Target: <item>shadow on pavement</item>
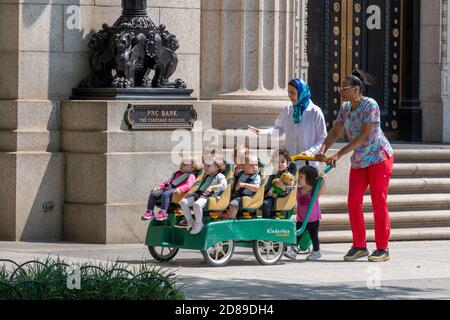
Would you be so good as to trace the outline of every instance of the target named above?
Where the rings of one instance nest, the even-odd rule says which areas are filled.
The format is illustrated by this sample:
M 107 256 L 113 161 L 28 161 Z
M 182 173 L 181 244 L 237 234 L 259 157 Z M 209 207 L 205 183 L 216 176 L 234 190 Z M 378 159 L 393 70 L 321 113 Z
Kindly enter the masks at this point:
M 175 267 L 187 267 L 206 268 L 210 268 L 219 270 L 224 268 L 228 268 L 247 266 L 261 266 L 253 255 L 244 259 L 241 257 L 234 257 L 226 267 L 219 268 L 215 268 L 208 265 L 201 257 L 199 258 L 195 257 L 195 258 L 175 259 L 166 263 L 159 263 L 156 261 L 151 259 L 141 260 L 117 260 L 117 262 L 126 263 L 132 265 L 137 265 L 145 263 L 153 263 L 159 266 L 172 268 Z M 328 263 L 339 263 L 346 264 L 365 263 L 369 264 L 368 260 L 362 260 L 354 262 L 347 262 L 343 260 L 334 260 L 330 259 L 328 260 L 324 259 L 319 261 L 313 262 L 306 262 L 306 256 L 293 261 L 283 258 L 278 264 L 271 266 L 264 266 L 267 267 L 271 267 L 282 266 L 288 264 L 292 264 L 319 263 L 323 264 Z
M 203 278 L 184 276 L 180 278 L 180 282 L 184 285 L 183 290 L 188 299 L 201 299 L 212 300 L 235 299 L 239 300 L 243 299 L 270 300 L 369 300 L 384 299 L 388 300 L 413 299 L 424 299 L 431 296 L 436 296 L 443 295 L 446 290 L 438 288 L 427 288 L 421 289 L 409 286 L 387 285 L 382 284 L 380 289 L 369 289 L 365 283 L 342 283 L 318 285 L 314 284 L 287 284 L 274 281 L 259 279 L 250 279 L 246 280 L 234 279 L 230 273 L 230 279 L 224 280 L 212 280 Z

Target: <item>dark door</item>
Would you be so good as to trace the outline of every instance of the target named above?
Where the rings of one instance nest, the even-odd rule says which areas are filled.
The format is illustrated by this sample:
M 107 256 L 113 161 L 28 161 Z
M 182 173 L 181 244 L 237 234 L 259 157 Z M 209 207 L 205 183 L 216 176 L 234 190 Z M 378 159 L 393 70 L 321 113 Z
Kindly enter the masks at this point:
M 313 100 L 322 107 L 327 121 L 328 128 L 330 128 L 339 110 L 341 103 L 338 92 L 338 88 L 342 79 L 354 69 L 361 69 L 376 77 L 376 85 L 367 88 L 365 94 L 373 98 L 379 103 L 382 117 L 382 128 L 391 139 L 415 141 L 420 140 L 420 106 L 418 94 L 419 46 L 414 45 L 419 42 L 420 14 L 420 0 L 315 0 L 308 3 L 308 50 L 309 66 L 308 78 L 313 94 Z

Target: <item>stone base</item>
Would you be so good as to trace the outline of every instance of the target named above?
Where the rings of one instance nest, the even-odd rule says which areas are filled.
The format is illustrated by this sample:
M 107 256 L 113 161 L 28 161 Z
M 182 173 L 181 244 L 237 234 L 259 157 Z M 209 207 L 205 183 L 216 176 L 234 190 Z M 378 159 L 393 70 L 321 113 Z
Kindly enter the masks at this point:
M 130 101 L 68 101 L 62 103 L 62 148 L 66 154 L 66 194 L 64 208 L 64 240 L 88 243 L 142 243 L 145 237 L 147 224 L 143 223 L 140 218 L 145 213 L 148 197 L 151 189 L 179 169 L 179 164 L 172 161 L 172 156 L 178 154 L 174 150 L 179 144 L 179 135 L 172 138 L 169 131 L 130 131 L 125 123 L 124 114 Z M 209 103 L 194 101 L 147 101 L 146 104 L 179 104 L 193 105 L 203 130 L 211 129 L 211 107 Z M 195 147 L 197 152 L 201 151 L 202 144 L 196 145 L 192 144 L 192 134 L 198 134 L 202 138 L 202 132 L 196 127 L 193 132 L 185 131 L 189 144 Z
M 30 240 L 39 241 L 62 240 L 62 233 L 64 186 L 64 155 L 59 153 L 48 153 L 42 152 L 32 153 L 19 152 L 15 153 L 0 153 L 0 181 L 3 181 L 0 185 L 0 241 L 25 241 Z M 44 203 L 52 201 L 54 209 L 49 212 L 44 212 Z
M 0 111 L 2 115 L 0 121 L 0 240 L 17 241 L 33 240 L 37 241 L 62 240 L 62 211 L 64 199 L 64 155 L 59 152 L 59 104 L 48 100 L 0 100 Z M 53 211 L 44 211 L 44 204 L 48 204 L 53 203 Z
M 144 243 L 148 223 L 143 222 L 140 218 L 146 210 L 146 205 L 142 202 L 141 204 L 105 205 L 88 205 L 66 204 L 64 208 L 64 237 L 65 241 L 98 244 L 123 244 Z
M 194 90 L 190 89 L 159 88 L 133 88 L 129 89 L 113 88 L 74 88 L 71 99 L 74 100 L 196 100 L 191 96 Z
M 450 101 L 447 99 L 444 100 L 443 111 L 443 143 L 450 143 Z

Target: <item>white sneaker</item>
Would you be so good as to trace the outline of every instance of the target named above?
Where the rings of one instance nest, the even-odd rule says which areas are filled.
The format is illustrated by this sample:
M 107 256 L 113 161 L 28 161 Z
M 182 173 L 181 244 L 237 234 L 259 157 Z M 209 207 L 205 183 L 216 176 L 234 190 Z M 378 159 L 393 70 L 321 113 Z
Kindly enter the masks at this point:
M 302 250 L 304 249 L 298 249 L 297 252 L 299 254 L 304 255 L 308 255 L 312 252 L 311 251 L 310 249 Z
M 187 231 L 190 232 L 191 232 L 191 231 L 193 228 L 193 222 L 187 222 Z
M 292 260 L 296 260 L 297 256 L 297 253 L 294 247 L 292 246 L 290 247 L 289 247 L 287 251 L 284 254 L 284 256 Z
M 309 261 L 316 261 L 318 260 L 322 257 L 320 251 L 315 252 L 314 250 L 307 258 L 306 260 Z
M 190 232 L 190 234 L 195 235 L 200 234 L 204 226 L 202 223 L 200 224 L 195 223 Z

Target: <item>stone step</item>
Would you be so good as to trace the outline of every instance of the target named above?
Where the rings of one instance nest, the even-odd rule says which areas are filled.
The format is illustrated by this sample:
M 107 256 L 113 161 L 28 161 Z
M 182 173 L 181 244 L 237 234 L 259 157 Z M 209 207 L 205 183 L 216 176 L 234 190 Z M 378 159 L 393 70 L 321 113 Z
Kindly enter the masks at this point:
M 431 177 L 435 176 L 444 177 L 450 177 L 450 163 L 395 163 L 393 171 L 393 177 Z
M 437 228 L 420 228 L 398 229 L 392 229 L 391 234 L 390 241 L 415 241 L 438 240 L 450 240 L 450 227 L 439 227 Z M 351 231 L 321 231 L 319 235 L 321 243 L 352 243 L 352 235 Z M 374 230 L 367 230 L 367 242 L 374 242 Z M 343 255 L 346 253 L 345 251 Z
M 390 212 L 390 215 L 392 228 L 397 228 L 401 229 L 406 228 L 416 228 L 439 227 L 450 227 L 450 210 L 444 210 L 440 211 L 418 211 Z M 321 222 L 321 230 L 326 231 L 350 230 L 349 217 L 347 213 L 341 213 L 337 214 L 323 214 Z M 366 229 L 374 229 L 374 222 L 373 213 L 366 213 L 365 215 Z
M 450 162 L 450 149 L 420 149 L 420 146 L 418 146 L 418 149 L 395 149 L 395 156 L 396 162 L 411 162 L 415 163 L 420 162 Z
M 416 178 L 412 179 L 391 179 L 389 191 L 389 194 L 405 194 L 418 193 L 419 198 L 421 193 L 450 193 L 450 178 Z
M 418 194 L 410 194 L 406 195 L 400 194 L 393 194 L 388 196 L 388 204 L 391 211 L 407 211 L 430 210 L 446 210 L 450 209 L 450 194 L 440 193 L 436 194 L 428 194 L 424 195 Z M 347 201 L 347 196 L 323 196 L 320 200 L 321 209 L 325 213 L 343 213 L 348 212 Z M 372 204 L 370 196 L 366 195 L 364 198 L 363 206 L 366 212 L 372 211 Z

